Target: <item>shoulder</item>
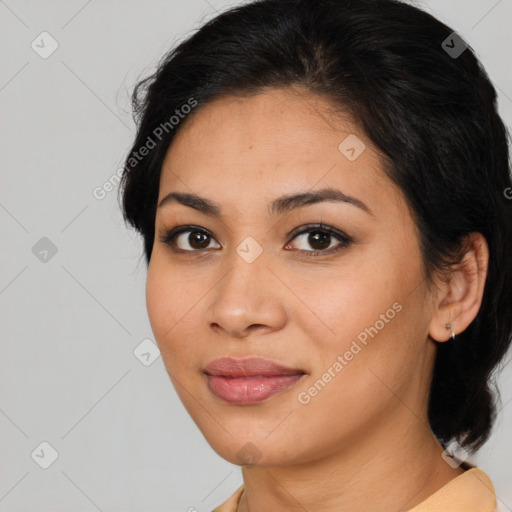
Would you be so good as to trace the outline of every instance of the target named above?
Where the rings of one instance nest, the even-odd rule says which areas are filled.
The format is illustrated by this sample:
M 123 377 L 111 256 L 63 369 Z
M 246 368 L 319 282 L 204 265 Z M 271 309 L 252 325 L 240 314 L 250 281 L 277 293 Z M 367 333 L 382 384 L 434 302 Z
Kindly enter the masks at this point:
M 479 468 L 473 467 L 455 478 L 432 495 L 426 500 L 407 512 L 440 512 L 448 510 L 452 512 L 496 512 L 496 502 L 494 486 L 486 473 Z
M 213 510 L 212 512 L 236 512 L 237 507 L 241 497 L 244 487 L 243 483 L 229 499 L 224 502 Z

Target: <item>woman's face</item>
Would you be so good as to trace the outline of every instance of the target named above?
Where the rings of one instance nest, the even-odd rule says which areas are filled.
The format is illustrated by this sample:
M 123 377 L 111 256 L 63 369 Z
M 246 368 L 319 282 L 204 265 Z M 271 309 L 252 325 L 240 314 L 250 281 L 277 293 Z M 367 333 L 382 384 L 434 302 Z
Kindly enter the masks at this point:
M 426 285 L 415 226 L 401 193 L 384 174 L 379 156 L 365 134 L 352 123 L 329 114 L 329 106 L 324 100 L 300 89 L 273 90 L 246 98 L 222 97 L 202 107 L 182 126 L 168 151 L 161 173 L 158 204 L 156 219 L 156 235 L 147 278 L 147 304 L 150 321 L 167 370 L 183 404 L 215 451 L 233 464 L 255 463 L 259 465 L 302 463 L 358 446 L 357 441 L 392 437 L 392 433 L 415 425 L 424 416 L 435 345 L 428 336 L 433 307 Z M 237 359 L 264 358 L 299 373 L 279 378 L 257 365 L 250 367 L 265 376 L 210 377 L 204 372 L 209 362 L 228 357 Z M 177 226 L 191 226 L 173 237 L 165 236 Z M 171 193 L 189 194 L 175 198 L 167 196 Z

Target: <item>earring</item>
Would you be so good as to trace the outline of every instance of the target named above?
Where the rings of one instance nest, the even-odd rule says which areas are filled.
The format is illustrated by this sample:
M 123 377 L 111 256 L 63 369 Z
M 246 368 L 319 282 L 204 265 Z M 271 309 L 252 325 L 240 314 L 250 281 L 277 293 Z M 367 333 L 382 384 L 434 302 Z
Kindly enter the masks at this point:
M 451 336 L 452 340 L 454 340 L 456 335 L 455 334 L 451 329 L 451 325 L 449 324 L 445 324 L 445 327 L 446 329 L 451 331 Z

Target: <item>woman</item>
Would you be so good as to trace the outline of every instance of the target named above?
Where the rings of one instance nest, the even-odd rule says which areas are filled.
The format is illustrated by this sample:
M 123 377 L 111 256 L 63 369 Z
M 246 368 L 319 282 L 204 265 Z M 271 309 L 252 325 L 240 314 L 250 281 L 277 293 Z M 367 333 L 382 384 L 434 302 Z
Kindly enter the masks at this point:
M 139 128 L 122 177 L 124 218 L 143 235 L 147 266 L 147 305 L 151 325 L 171 380 L 183 404 L 213 449 L 229 462 L 242 466 L 244 483 L 217 511 L 249 510 L 491 511 L 495 506 L 494 488 L 487 475 L 464 460 L 487 440 L 495 417 L 495 399 L 490 390 L 490 375 L 510 345 L 512 328 L 512 200 L 506 129 L 496 110 L 496 92 L 469 46 L 448 27 L 417 8 L 392 0 L 260 0 L 229 10 L 209 22 L 165 57 L 154 75 L 138 84 L 133 97 Z

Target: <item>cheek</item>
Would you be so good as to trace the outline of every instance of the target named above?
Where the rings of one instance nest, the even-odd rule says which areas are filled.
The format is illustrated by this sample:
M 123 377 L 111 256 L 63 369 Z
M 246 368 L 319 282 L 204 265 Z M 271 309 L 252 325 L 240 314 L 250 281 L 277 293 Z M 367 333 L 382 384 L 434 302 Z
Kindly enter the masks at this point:
M 308 338 L 322 346 L 320 353 L 324 351 L 330 352 L 329 348 L 342 352 L 348 349 L 351 341 L 358 338 L 363 342 L 368 335 L 367 328 L 374 332 L 375 323 L 379 332 L 389 330 L 389 325 L 396 322 L 400 315 L 397 311 L 400 307 L 404 296 L 403 290 L 407 288 L 403 275 L 393 274 L 393 269 L 387 268 L 386 273 L 369 265 L 354 269 L 352 265 L 347 265 L 345 270 L 341 268 L 324 275 L 317 274 L 314 282 L 297 279 L 293 286 L 294 293 L 301 301 L 293 300 L 289 303 L 296 303 L 294 321 L 301 325 L 303 331 L 308 333 Z
M 298 289 L 308 304 L 314 304 L 314 314 L 297 315 L 297 321 L 316 347 L 311 347 L 314 374 L 308 383 L 321 379 L 318 387 L 322 388 L 324 381 L 333 382 L 327 385 L 331 391 L 327 393 L 322 391 L 322 400 L 340 400 L 356 410 L 362 403 L 367 403 L 364 398 L 373 396 L 374 404 L 387 397 L 378 393 L 389 394 L 379 377 L 393 389 L 401 389 L 414 379 L 414 368 L 420 364 L 428 328 L 428 319 L 425 313 L 425 289 L 417 284 L 421 276 L 421 265 L 416 261 L 406 266 L 402 260 L 390 259 L 384 264 L 380 255 L 380 265 L 362 264 L 358 271 L 340 271 L 334 279 L 319 281 L 321 294 L 305 286 Z M 351 389 L 350 396 L 343 393 L 343 389 Z
M 173 308 L 168 306 L 176 289 L 173 285 L 172 281 L 162 274 L 153 254 L 148 270 L 146 284 L 146 303 L 148 315 L 153 332 L 159 344 L 168 324 L 167 330 L 172 326 L 172 319 L 168 316 L 172 316 Z
M 148 269 L 146 285 L 146 303 L 150 324 L 165 364 L 168 369 L 184 361 L 188 364 L 193 363 L 192 351 L 198 346 L 196 342 L 198 333 L 197 316 L 194 311 L 203 294 L 200 281 L 196 279 L 191 282 L 183 282 L 183 279 L 178 278 L 176 272 L 169 268 L 157 258 L 152 259 Z
M 310 352 L 321 355 L 314 372 L 297 391 L 297 417 L 313 431 L 322 431 L 328 450 L 337 444 L 340 438 L 351 439 L 364 429 L 376 426 L 395 411 L 403 407 L 402 399 L 412 411 L 416 409 L 425 381 L 422 375 L 422 354 L 421 343 L 414 343 L 415 320 L 416 316 L 410 303 L 402 299 L 394 303 L 386 301 L 368 304 L 364 314 L 347 323 L 340 318 L 335 327 L 338 337 L 330 343 L 324 343 L 322 349 Z M 378 317 L 382 312 L 388 323 Z

